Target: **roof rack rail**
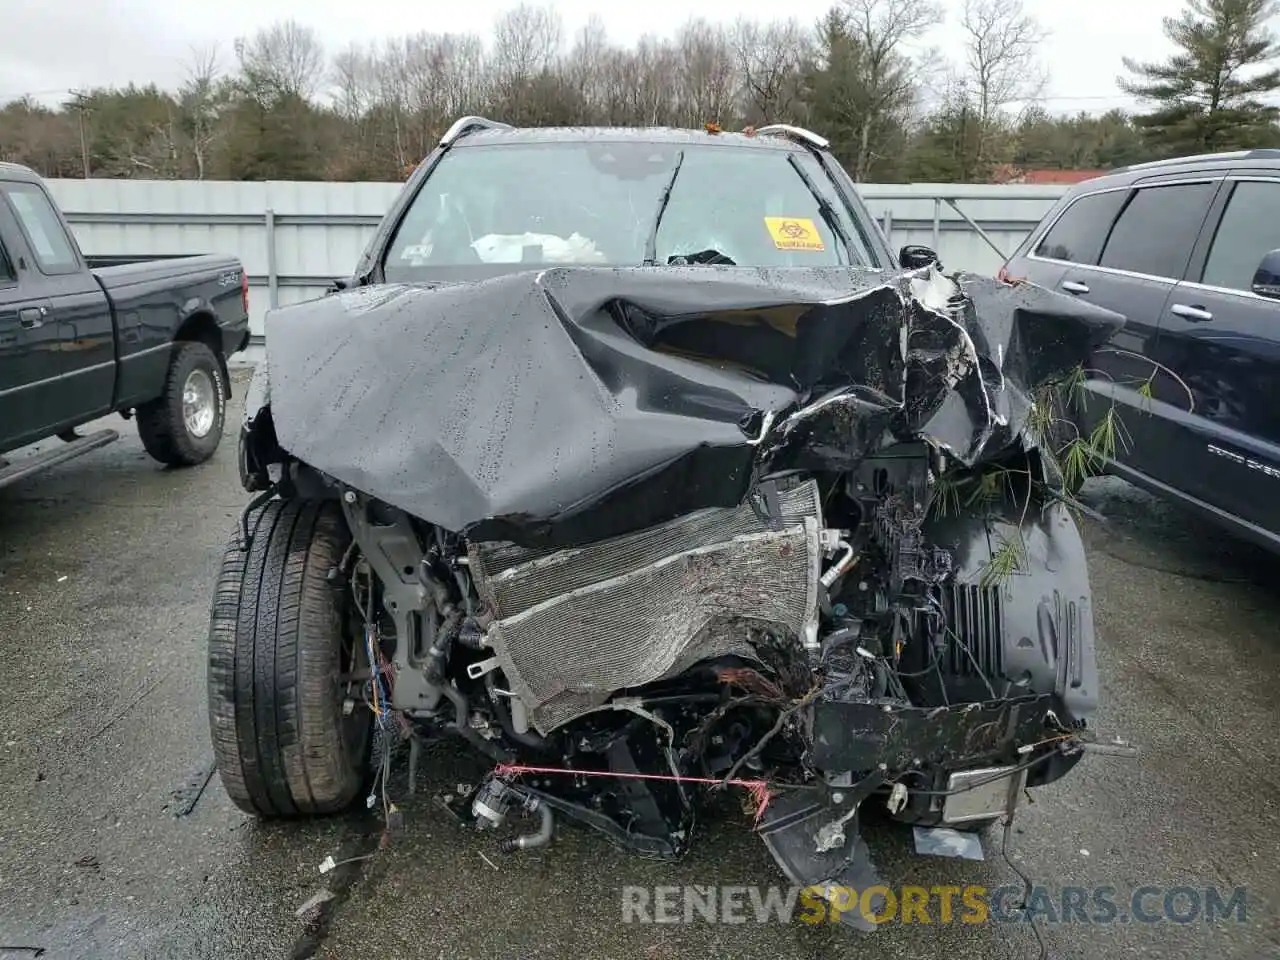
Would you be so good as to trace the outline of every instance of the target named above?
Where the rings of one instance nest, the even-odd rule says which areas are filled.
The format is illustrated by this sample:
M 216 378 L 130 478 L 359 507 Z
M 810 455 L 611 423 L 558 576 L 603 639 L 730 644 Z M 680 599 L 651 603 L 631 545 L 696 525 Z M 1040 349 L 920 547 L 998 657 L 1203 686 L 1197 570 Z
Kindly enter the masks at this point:
M 1199 154 L 1138 163 L 1129 165 L 1122 169 L 1129 170 L 1139 170 L 1152 169 L 1192 162 L 1211 161 L 1223 161 L 1243 159 L 1258 151 L 1254 150 L 1239 150 L 1237 151 Z
M 822 150 L 828 149 L 830 145 L 829 140 L 809 130 L 789 124 L 770 124 L 756 129 L 756 135 L 774 135 L 805 143 Z
M 457 120 L 445 133 L 438 142 L 441 147 L 447 147 L 471 131 L 479 129 L 502 130 L 514 129 L 513 125 L 477 116 L 466 116 Z

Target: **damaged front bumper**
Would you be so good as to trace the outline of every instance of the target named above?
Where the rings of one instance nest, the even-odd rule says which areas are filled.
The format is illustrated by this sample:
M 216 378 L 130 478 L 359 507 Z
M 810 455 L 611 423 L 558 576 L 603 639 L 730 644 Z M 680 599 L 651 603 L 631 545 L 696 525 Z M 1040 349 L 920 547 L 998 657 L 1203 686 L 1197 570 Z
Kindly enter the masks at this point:
M 782 280 L 705 272 L 556 270 L 444 290 L 370 289 L 284 310 L 268 319 L 270 390 L 255 377 L 241 444 L 245 488 L 307 498 L 338 498 L 354 543 L 356 592 L 381 608 L 368 643 L 387 658 L 391 705 L 422 735 L 462 735 L 498 764 L 469 802 L 476 822 L 501 824 L 505 807 L 572 816 L 644 856 L 678 858 L 688 846 L 698 785 L 732 782 L 761 789 L 757 828 L 785 873 L 799 885 L 866 888 L 875 878 L 858 821 L 873 796 L 899 821 L 927 826 L 980 824 L 1011 810 L 1021 789 L 1055 780 L 1078 762 L 1098 698 L 1091 598 L 1081 537 L 1027 428 L 1034 387 L 1061 373 L 1114 331 L 1119 318 L 1049 294 L 931 273 L 867 277 L 849 294 L 849 276 Z M 1001 577 L 989 576 L 1010 543 L 1020 546 Z
M 818 702 L 813 709 L 813 765 L 827 774 L 825 783 L 814 789 L 783 794 L 767 805 L 758 830 L 785 876 L 797 885 L 827 892 L 863 891 L 883 885 L 859 829 L 863 805 L 874 796 L 882 796 L 889 814 L 900 820 L 950 826 L 988 823 L 1003 814 L 1011 815 L 1031 769 L 1056 761 L 1074 765 L 1081 752 L 1048 748 L 1025 760 L 1048 740 L 1066 741 L 1065 735 L 1045 736 L 1059 724 L 1054 707 L 1061 703 L 1053 694 L 922 709 L 889 703 Z M 874 929 L 875 922 L 858 910 L 841 910 L 840 921 L 861 929 Z M 872 914 L 883 912 L 872 900 Z

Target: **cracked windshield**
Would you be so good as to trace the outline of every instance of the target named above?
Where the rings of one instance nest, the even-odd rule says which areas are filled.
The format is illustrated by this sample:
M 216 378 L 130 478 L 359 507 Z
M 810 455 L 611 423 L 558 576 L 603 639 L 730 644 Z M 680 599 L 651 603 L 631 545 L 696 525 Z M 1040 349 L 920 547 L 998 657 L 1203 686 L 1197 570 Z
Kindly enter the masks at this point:
M 471 146 L 448 152 L 427 179 L 400 227 L 384 264 L 388 281 L 411 281 L 421 276 L 421 268 L 486 264 L 580 264 L 621 265 L 695 263 L 764 267 L 828 266 L 865 263 L 867 258 L 855 239 L 858 233 L 825 171 L 813 155 L 781 150 L 741 150 L 713 144 L 578 143 Z

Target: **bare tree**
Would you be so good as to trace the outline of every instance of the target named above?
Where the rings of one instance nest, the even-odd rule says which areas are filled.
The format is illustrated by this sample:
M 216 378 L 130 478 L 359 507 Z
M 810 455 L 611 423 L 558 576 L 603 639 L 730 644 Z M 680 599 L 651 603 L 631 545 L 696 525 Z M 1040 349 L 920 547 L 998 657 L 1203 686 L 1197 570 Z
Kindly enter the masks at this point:
M 676 122 L 677 94 L 672 80 L 679 68 L 678 59 L 671 45 L 656 37 L 645 35 L 640 38 L 633 50 L 619 50 L 614 53 L 609 71 L 612 108 L 610 122 L 622 125 L 668 125 Z
M 331 75 L 334 112 L 350 126 L 354 135 L 343 154 L 346 163 L 361 171 L 402 170 L 409 162 L 409 134 L 406 56 L 406 41 L 392 40 L 382 45 L 374 43 L 368 45 L 352 44 L 334 57 Z
M 842 0 L 852 32 L 864 45 L 872 60 L 878 64 L 886 64 L 896 54 L 902 54 L 901 46 L 917 39 L 942 19 L 942 9 L 932 0 Z
M 385 47 L 382 56 L 376 63 L 373 80 L 376 84 L 377 100 L 384 115 L 390 119 L 397 167 L 402 169 L 410 164 L 408 123 L 409 105 L 409 85 L 408 48 L 402 43 L 389 42 Z
M 381 65 L 378 50 L 353 43 L 333 57 L 331 73 L 334 107 L 340 115 L 353 123 L 368 112 L 377 103 L 377 73 Z
M 0 106 L 0 157 L 29 163 L 50 175 L 165 176 L 267 178 L 394 179 L 406 175 L 438 142 L 439 136 L 459 115 L 482 114 L 519 124 L 700 125 L 715 120 L 727 129 L 776 121 L 802 122 L 829 137 L 836 155 L 857 180 L 978 180 L 1006 162 L 1094 165 L 1134 162 L 1156 155 L 1123 114 L 1091 126 L 1079 118 L 1017 117 L 1045 83 L 1036 48 L 1045 35 L 1031 15 L 1033 0 L 962 0 L 951 29 L 965 47 L 950 65 L 925 46 L 943 0 L 828 0 L 830 12 L 813 28 L 785 18 L 758 22 L 745 17 L 730 26 L 693 18 L 669 37 L 647 36 L 632 44 L 611 41 L 600 16 L 593 17 L 562 46 L 562 24 L 549 0 L 526 0 L 497 19 L 491 32 L 479 34 L 423 33 L 352 45 L 327 58 L 314 31 L 287 20 L 240 40 L 220 68 L 216 49 L 193 51 L 186 77 L 176 91 L 145 87 L 86 90 L 55 110 L 23 100 Z M 1250 112 L 1255 92 L 1273 82 L 1269 70 L 1239 68 L 1271 56 L 1270 39 L 1193 19 L 1184 31 L 1206 47 L 1201 61 L 1224 68 L 1177 73 L 1197 51 L 1153 67 L 1142 89 L 1170 93 L 1180 118 L 1191 108 L 1179 91 L 1205 86 L 1210 110 L 1226 95 L 1252 118 L 1236 122 L 1218 110 L 1212 132 L 1265 145 L 1280 142 L 1280 128 L 1266 109 Z M 1280 0 L 1191 0 L 1195 8 L 1239 8 L 1258 20 Z
M 494 30 L 494 62 L 500 81 L 507 82 L 527 80 L 537 73 L 552 66 L 560 52 L 562 27 L 560 17 L 552 7 L 540 7 L 522 3 L 498 17 Z
M 918 96 L 918 69 L 907 48 L 942 18 L 940 9 L 932 0 L 843 0 L 843 6 L 830 12 L 822 27 L 826 71 L 821 92 L 812 92 L 813 108 L 840 128 L 846 160 L 855 179 L 866 180 L 882 155 L 883 143 L 890 133 L 900 132 L 909 120 Z
M 676 92 L 681 108 L 681 120 L 688 126 L 699 126 L 708 122 L 727 123 L 733 110 L 737 84 L 737 75 L 731 43 L 724 28 L 701 19 L 686 22 L 677 35 L 674 48 L 677 59 Z
M 494 80 L 482 39 L 474 35 L 452 35 L 446 56 L 449 115 L 459 115 L 480 110 L 492 100 Z
M 216 44 L 203 48 L 192 48 L 184 82 L 178 92 L 178 100 L 184 131 L 188 139 L 197 180 L 205 179 L 208 154 L 220 134 L 219 119 L 227 103 L 226 90 L 219 83 L 220 68 L 218 48 Z
M 514 123 L 538 125 L 561 113 L 557 106 L 565 89 L 562 71 L 558 70 L 562 30 L 559 16 L 553 8 L 522 3 L 499 17 L 495 25 L 491 65 L 493 76 L 496 110 L 507 120 Z
M 608 123 L 610 103 L 609 65 L 613 51 L 609 42 L 603 20 L 599 14 L 593 14 L 576 36 L 566 62 L 566 70 L 570 84 L 578 90 L 585 115 L 579 119 L 585 123 Z
M 996 126 L 1000 115 L 1011 103 L 1031 101 L 1041 93 L 1048 78 L 1037 56 L 1037 48 L 1048 36 L 1033 15 L 1027 12 L 1023 0 L 964 0 L 962 27 L 965 37 L 965 81 L 970 90 L 978 118 L 986 126 Z
M 805 31 L 795 20 L 779 21 L 763 24 L 741 17 L 735 24 L 733 32 L 733 46 L 743 90 L 745 120 L 750 124 L 802 119 L 795 115 L 803 94 L 801 78 L 811 54 L 811 43 Z
M 235 52 L 245 79 L 255 95 L 267 98 L 293 97 L 308 100 L 314 96 L 325 74 L 325 54 L 315 30 L 288 19 L 263 29 L 250 38 L 238 38 L 235 43 Z

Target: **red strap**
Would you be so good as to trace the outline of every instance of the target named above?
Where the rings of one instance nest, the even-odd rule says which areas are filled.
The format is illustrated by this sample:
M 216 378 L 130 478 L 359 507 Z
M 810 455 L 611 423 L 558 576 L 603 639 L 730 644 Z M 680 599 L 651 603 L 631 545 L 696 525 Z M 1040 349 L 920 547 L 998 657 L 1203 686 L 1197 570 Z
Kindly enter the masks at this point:
M 756 803 L 755 822 L 758 823 L 773 795 L 770 791 L 768 781 L 760 780 L 731 779 L 727 781 L 715 778 L 623 772 L 596 771 L 514 764 L 500 764 L 494 769 L 497 775 L 516 775 L 528 773 L 603 777 L 695 783 L 714 785 L 725 783 L 748 789 Z

